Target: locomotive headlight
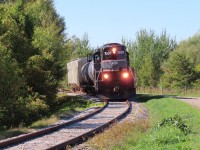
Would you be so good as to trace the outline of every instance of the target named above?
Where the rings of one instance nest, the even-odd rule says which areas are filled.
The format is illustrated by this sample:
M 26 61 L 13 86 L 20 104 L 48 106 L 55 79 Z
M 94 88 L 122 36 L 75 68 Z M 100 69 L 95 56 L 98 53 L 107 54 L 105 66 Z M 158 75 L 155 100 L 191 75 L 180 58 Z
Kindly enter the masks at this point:
M 103 77 L 105 79 L 109 79 L 109 75 L 108 74 L 104 74 Z
M 117 49 L 115 47 L 112 49 L 112 53 L 115 54 L 116 54 Z
M 122 75 L 123 78 L 128 78 L 129 77 L 129 73 L 128 72 L 124 72 Z

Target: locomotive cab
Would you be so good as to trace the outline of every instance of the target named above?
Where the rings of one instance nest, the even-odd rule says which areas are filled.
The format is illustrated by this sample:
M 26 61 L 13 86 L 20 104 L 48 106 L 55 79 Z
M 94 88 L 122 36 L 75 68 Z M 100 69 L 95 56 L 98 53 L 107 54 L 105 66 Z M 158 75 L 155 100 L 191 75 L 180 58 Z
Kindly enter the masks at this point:
M 82 81 L 81 86 L 84 90 L 84 91 L 89 92 L 102 94 L 108 97 L 115 96 L 119 97 L 120 96 L 128 97 L 127 95 L 132 92 L 136 93 L 135 92 L 135 77 L 134 72 L 130 69 L 129 62 L 129 55 L 124 45 L 116 43 L 108 43 L 97 49 L 95 53 L 94 54 L 87 57 L 87 63 L 82 67 L 81 72 Z
M 128 91 L 133 91 L 134 85 L 134 76 L 129 66 L 129 55 L 124 45 L 119 44 L 115 43 L 111 43 L 111 44 L 104 45 L 104 46 L 98 49 L 94 55 L 94 59 L 95 79 L 95 83 L 94 85 L 96 92 L 111 95 L 125 95 L 130 92 Z

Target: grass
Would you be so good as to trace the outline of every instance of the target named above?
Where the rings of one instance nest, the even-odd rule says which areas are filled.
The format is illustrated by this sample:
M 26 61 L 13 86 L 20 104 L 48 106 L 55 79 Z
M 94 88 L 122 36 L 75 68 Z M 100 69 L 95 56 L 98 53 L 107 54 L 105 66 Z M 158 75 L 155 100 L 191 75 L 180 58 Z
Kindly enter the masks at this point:
M 31 131 L 29 129 L 25 128 L 13 128 L 15 129 L 11 129 L 4 131 L 0 131 L 0 140 L 15 136 L 17 136 L 23 134 L 28 133 Z
M 66 119 L 67 117 L 69 118 L 76 114 L 77 113 L 84 110 L 88 108 L 95 107 L 102 107 L 103 105 L 103 103 L 94 103 L 94 102 L 90 100 L 86 100 L 80 97 L 74 96 L 68 96 L 65 94 L 59 94 L 56 102 L 55 103 L 55 107 L 54 107 L 52 115 L 50 117 L 44 118 L 33 123 L 30 127 L 33 128 L 40 128 L 48 126 L 55 123 L 61 118 L 65 117 Z
M 186 96 L 189 97 L 200 97 L 200 88 L 185 88 L 179 89 L 181 88 L 177 89 L 179 88 L 167 88 L 151 87 L 138 87 L 137 90 L 138 93 L 142 93 L 155 94 L 170 95 Z
M 36 129 L 45 127 L 53 124 L 57 122 L 59 119 L 58 117 L 53 115 L 54 116 L 52 116 L 49 118 L 44 118 L 33 123 L 31 125 L 29 128 L 31 128 Z
M 69 117 L 69 118 L 76 114 L 77 113 L 88 108 L 95 107 L 101 107 L 105 104 L 101 102 L 100 103 L 96 103 L 90 100 L 86 100 L 80 97 L 74 96 L 68 96 L 64 93 L 62 94 L 58 94 L 51 111 L 50 111 L 48 116 L 45 116 L 39 120 L 35 122 L 34 122 L 29 126 L 23 127 L 21 126 L 18 128 L 7 130 L 0 131 L 0 140 L 11 137 L 26 133 L 33 131 L 31 130 L 42 128 L 53 124 L 57 122 L 60 118 L 65 117 L 65 118 Z
M 144 105 L 148 109 L 150 118 L 149 119 L 149 126 L 145 126 L 140 122 L 136 125 L 132 125 L 132 127 L 126 125 L 122 125 L 122 129 L 118 126 L 114 126 L 114 132 L 112 131 L 108 133 L 102 133 L 105 135 L 98 135 L 102 137 L 98 139 L 95 137 L 93 142 L 90 142 L 92 147 L 96 149 L 131 150 L 176 150 L 199 150 L 200 145 L 199 140 L 200 142 L 200 111 L 196 109 L 188 104 L 178 100 L 171 98 L 159 96 L 149 95 L 138 95 L 138 101 L 145 102 Z M 115 132 L 119 132 L 117 135 L 122 133 L 122 137 L 116 136 Z M 103 145 L 100 143 L 108 143 L 103 146 L 97 146 L 97 144 Z M 114 143 L 111 137 L 115 137 L 116 141 Z M 126 134 L 123 134 L 123 128 L 126 132 Z M 97 143 L 96 145 L 93 143 Z
M 127 142 L 127 145 L 131 140 L 131 144 L 136 144 L 139 140 L 143 134 L 142 133 L 146 131 L 148 128 L 148 124 L 147 120 L 141 120 L 137 123 L 139 124 L 136 124 L 132 122 L 128 122 L 128 121 L 117 124 L 111 125 L 108 130 L 106 130 L 102 133 L 95 135 L 95 137 L 90 140 L 89 140 L 88 144 L 92 147 L 92 149 L 102 150 L 100 149 L 114 149 L 120 147 L 121 144 L 122 146 L 124 142 Z M 134 132 L 135 136 L 131 138 L 128 138 L 131 136 L 130 131 L 133 132 Z

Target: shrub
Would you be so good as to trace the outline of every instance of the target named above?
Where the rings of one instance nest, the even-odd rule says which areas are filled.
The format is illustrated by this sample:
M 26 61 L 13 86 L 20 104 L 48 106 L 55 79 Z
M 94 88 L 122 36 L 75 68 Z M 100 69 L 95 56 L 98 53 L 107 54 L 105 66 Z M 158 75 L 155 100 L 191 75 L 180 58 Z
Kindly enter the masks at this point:
M 161 123 L 158 124 L 158 126 L 159 128 L 167 125 L 172 125 L 174 126 L 182 132 L 187 135 L 187 134 L 191 133 L 191 131 L 190 127 L 189 127 L 186 125 L 181 117 L 177 115 L 173 116 L 175 117 L 164 118 Z

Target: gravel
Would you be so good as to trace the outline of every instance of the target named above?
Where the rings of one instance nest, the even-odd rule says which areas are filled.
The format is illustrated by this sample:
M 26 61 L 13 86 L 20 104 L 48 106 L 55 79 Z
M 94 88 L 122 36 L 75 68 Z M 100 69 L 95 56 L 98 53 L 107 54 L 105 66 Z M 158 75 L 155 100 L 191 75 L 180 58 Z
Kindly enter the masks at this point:
M 94 116 L 90 117 L 90 118 L 74 124 L 73 125 L 67 126 L 55 132 L 50 133 L 44 136 L 39 137 L 32 140 L 29 140 L 19 144 L 12 147 L 8 147 L 7 149 L 12 150 L 26 149 L 31 150 L 46 149 L 54 145 L 56 145 L 65 141 L 81 135 L 89 131 L 93 130 L 93 129 L 102 125 L 108 122 L 113 119 L 120 114 L 126 110 L 128 106 L 127 105 L 125 102 L 110 102 L 107 108 L 102 111 Z M 62 122 L 61 120 L 60 123 Z

